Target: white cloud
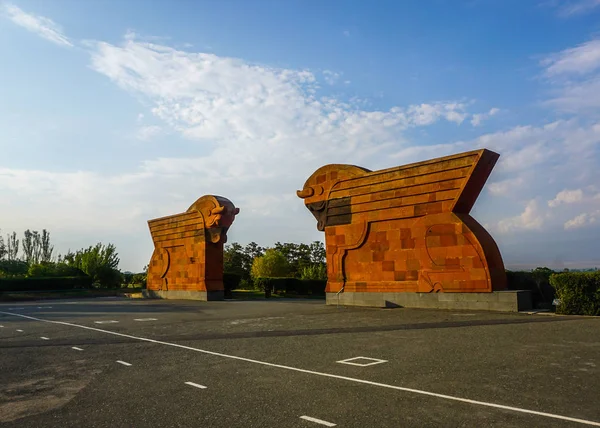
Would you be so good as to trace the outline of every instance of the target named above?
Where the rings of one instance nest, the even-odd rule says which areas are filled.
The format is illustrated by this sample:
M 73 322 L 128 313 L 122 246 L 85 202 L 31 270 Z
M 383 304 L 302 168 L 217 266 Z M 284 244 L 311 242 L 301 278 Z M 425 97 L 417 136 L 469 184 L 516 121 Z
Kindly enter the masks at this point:
M 579 228 L 583 226 L 587 223 L 588 219 L 588 215 L 585 213 L 583 213 L 570 220 L 566 221 L 564 225 L 565 230 Z
M 436 103 L 434 104 L 423 104 L 410 106 L 407 111 L 408 115 L 412 118 L 412 122 L 417 125 L 422 126 L 433 124 L 441 118 L 445 119 L 448 121 L 460 124 L 468 117 L 465 104 L 461 103 Z
M 564 227 L 565 230 L 582 228 L 583 227 L 591 225 L 597 222 L 600 217 L 600 209 L 591 213 L 583 213 L 565 222 Z
M 225 165 L 225 172 L 231 166 L 232 175 L 241 176 L 250 171 L 260 173 L 262 169 L 273 177 L 300 168 L 305 175 L 327 160 L 358 162 L 394 144 L 404 144 L 402 132 L 408 128 L 431 125 L 441 120 L 461 123 L 468 115 L 465 104 L 453 102 L 442 102 L 410 106 L 406 108 L 394 107 L 386 111 L 368 111 L 341 100 L 316 96 L 318 81 L 311 71 L 283 69 L 250 64 L 242 60 L 203 53 L 188 53 L 166 46 L 139 42 L 129 36 L 120 47 L 100 41 L 92 46 L 92 67 L 109 78 L 123 89 L 144 97 L 154 104 L 153 114 L 186 138 L 216 145 L 216 150 L 193 163 L 193 168 L 204 168 L 200 165 Z M 180 164 L 178 160 L 161 160 L 167 169 Z
M 561 3 L 559 10 L 559 15 L 565 17 L 570 17 L 576 15 L 581 15 L 592 11 L 596 8 L 600 6 L 600 0 L 572 0 L 565 3 Z
M 496 182 L 493 182 L 488 185 L 488 190 L 491 194 L 496 195 L 508 195 L 513 192 L 517 189 L 524 184 L 525 180 L 523 176 L 512 178 Z
M 0 5 L 0 10 L 13 22 L 18 25 L 23 27 L 28 30 L 37 34 L 41 37 L 46 39 L 58 45 L 72 47 L 73 44 L 68 37 L 64 35 L 61 27 L 49 18 L 26 13 L 15 5 L 6 2 L 4 5 Z
M 138 129 L 136 133 L 136 137 L 138 140 L 145 141 L 149 140 L 155 137 L 161 133 L 163 129 L 159 126 L 154 125 L 150 125 L 148 126 L 144 126 Z
M 540 62 L 544 69 L 544 74 L 549 80 L 552 97 L 545 103 L 549 106 L 568 112 L 580 112 L 600 109 L 600 39 L 594 39 L 579 45 L 548 56 Z
M 471 120 L 471 124 L 474 126 L 478 126 L 485 120 L 497 114 L 500 110 L 497 108 L 491 108 L 488 113 L 474 114 L 473 115 Z
M 566 190 L 566 189 L 559 192 L 553 200 L 548 201 L 548 207 L 556 207 L 562 204 L 570 204 L 582 201 L 584 196 L 582 189 L 570 190 Z
M 572 74 L 581 75 L 590 73 L 600 68 L 600 40 L 591 40 L 575 47 L 566 49 L 558 53 L 551 55 L 544 59 L 541 63 L 545 68 L 546 75 L 550 76 L 554 76 L 566 74 Z
M 342 74 L 328 70 L 323 70 L 324 79 L 328 84 L 333 85 L 338 81 Z
M 506 233 L 521 230 L 532 230 L 541 229 L 544 222 L 543 216 L 535 200 L 530 200 L 527 204 L 524 210 L 520 215 L 499 221 L 497 227 L 499 232 Z

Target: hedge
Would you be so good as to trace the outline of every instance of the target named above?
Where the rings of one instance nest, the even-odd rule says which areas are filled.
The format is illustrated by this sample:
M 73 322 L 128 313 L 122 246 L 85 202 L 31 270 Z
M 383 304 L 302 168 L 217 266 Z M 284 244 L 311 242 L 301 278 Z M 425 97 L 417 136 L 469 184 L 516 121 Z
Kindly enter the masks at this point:
M 260 278 L 255 278 L 254 281 L 255 286 L 261 290 L 265 291 L 267 295 L 273 292 L 279 294 L 314 295 L 325 295 L 326 280 L 306 280 L 290 277 L 277 278 L 265 277 Z
M 241 275 L 236 274 L 232 273 L 223 273 L 223 279 L 224 291 L 225 297 L 230 298 L 232 297 L 231 291 L 238 288 L 240 284 L 241 280 Z
M 550 282 L 556 291 L 556 297 L 559 301 L 556 308 L 556 312 L 561 314 L 576 315 L 583 315 L 600 316 L 600 272 L 572 272 L 566 273 L 553 274 L 550 278 Z
M 0 278 L 0 292 L 15 292 L 38 291 L 53 291 L 79 289 L 87 289 L 92 288 L 92 278 L 87 276 L 83 277 L 79 276 L 80 277 L 49 277 L 27 278 Z

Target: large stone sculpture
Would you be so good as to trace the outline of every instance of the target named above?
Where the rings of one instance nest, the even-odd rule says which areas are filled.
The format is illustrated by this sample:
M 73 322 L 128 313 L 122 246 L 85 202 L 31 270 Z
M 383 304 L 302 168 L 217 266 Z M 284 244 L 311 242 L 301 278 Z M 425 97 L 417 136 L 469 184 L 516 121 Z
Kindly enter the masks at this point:
M 230 200 L 220 196 L 206 195 L 194 202 L 186 212 L 147 221 L 155 247 L 148 269 L 147 288 L 146 295 L 150 297 L 207 300 L 219 300 L 224 298 L 223 275 L 223 246 L 227 239 L 227 232 L 239 211 Z
M 326 165 L 314 172 L 297 194 L 316 218 L 318 229 L 325 232 L 328 273 L 327 292 L 384 292 L 388 293 L 409 292 L 429 293 L 434 292 L 490 292 L 506 289 L 506 277 L 503 262 L 498 248 L 490 234 L 468 214 L 471 209 L 499 157 L 496 153 L 484 149 L 373 172 L 360 167 L 348 165 Z

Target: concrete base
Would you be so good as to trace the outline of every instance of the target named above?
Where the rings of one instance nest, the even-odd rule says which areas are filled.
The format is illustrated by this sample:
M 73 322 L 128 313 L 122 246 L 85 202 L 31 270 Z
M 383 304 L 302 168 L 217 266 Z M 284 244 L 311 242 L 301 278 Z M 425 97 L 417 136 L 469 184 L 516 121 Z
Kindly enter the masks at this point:
M 510 312 L 515 312 L 532 309 L 531 291 L 525 290 L 508 290 L 488 293 L 422 293 L 400 292 L 396 293 L 378 292 L 343 292 L 338 295 L 334 293 L 326 293 L 326 305 L 362 306 L 373 307 L 403 307 L 460 310 L 480 310 Z
M 196 300 L 207 301 L 224 300 L 224 290 L 214 291 L 179 291 L 171 290 L 173 291 L 159 290 L 143 290 L 142 294 L 144 298 L 165 299 L 188 300 Z

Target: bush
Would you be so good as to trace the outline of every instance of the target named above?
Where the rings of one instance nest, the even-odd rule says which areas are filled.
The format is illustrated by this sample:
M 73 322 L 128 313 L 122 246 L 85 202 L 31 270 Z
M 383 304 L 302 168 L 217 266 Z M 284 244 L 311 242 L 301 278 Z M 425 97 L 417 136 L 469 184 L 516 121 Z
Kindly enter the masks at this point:
M 565 273 L 553 274 L 550 278 L 550 282 L 556 291 L 556 296 L 559 302 L 556 308 L 556 312 L 562 314 L 600 316 L 600 272 L 578 272 L 576 273 Z
M 63 277 L 86 276 L 84 272 L 77 268 L 62 263 L 43 262 L 39 263 L 35 263 L 30 265 L 27 271 L 27 277 Z
M 325 295 L 326 280 L 303 280 L 295 278 L 286 277 L 280 278 L 260 277 L 255 279 L 255 284 L 258 289 L 265 291 L 266 296 L 273 292 L 278 294 L 295 295 Z
M 18 260 L 0 260 L 0 276 L 4 277 L 19 276 L 23 276 L 27 274 L 29 265 L 26 262 Z
M 94 274 L 93 281 L 96 286 L 104 288 L 116 288 L 120 287 L 123 282 L 123 278 L 121 273 L 118 269 L 112 268 L 108 266 L 100 266 L 95 269 Z
M 53 277 L 31 278 L 0 278 L 0 292 L 14 292 L 37 291 L 53 291 L 79 289 L 89 289 L 92 285 L 92 278 L 87 276 L 83 277 L 79 276 L 80 277 Z

